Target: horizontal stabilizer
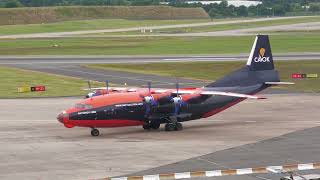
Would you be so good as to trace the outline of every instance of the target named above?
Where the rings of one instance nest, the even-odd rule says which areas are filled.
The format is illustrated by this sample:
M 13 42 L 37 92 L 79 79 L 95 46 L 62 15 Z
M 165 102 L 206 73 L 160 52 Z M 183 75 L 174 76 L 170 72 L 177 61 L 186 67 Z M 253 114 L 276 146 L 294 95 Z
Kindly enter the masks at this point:
M 291 82 L 265 82 L 265 84 L 270 85 L 292 85 L 296 83 Z

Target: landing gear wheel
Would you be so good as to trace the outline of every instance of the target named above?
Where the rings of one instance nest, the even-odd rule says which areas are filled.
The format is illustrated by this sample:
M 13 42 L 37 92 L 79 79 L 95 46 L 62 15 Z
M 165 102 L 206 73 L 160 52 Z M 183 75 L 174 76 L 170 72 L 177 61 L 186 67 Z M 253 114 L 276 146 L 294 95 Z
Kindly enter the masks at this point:
M 151 129 L 151 125 L 148 123 L 147 123 L 143 125 L 143 129 L 146 130 L 150 130 Z
M 91 130 L 91 135 L 94 136 L 99 136 L 99 130 L 94 128 Z
M 176 125 L 175 129 L 176 131 L 180 131 L 183 130 L 183 125 L 181 123 L 177 122 Z
M 159 129 L 160 128 L 160 124 L 157 120 L 156 122 L 152 122 L 151 124 L 151 128 L 154 129 Z
M 165 126 L 165 131 L 175 131 L 176 128 L 175 124 L 171 123 L 167 123 Z

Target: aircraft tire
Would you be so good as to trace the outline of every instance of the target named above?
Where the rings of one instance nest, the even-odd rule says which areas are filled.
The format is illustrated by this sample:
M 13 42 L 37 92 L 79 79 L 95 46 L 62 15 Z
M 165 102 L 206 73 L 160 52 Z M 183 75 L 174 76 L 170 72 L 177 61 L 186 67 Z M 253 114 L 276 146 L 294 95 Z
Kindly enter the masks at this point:
M 175 124 L 171 123 L 167 123 L 165 126 L 165 131 L 175 131 L 176 128 Z
M 142 126 L 144 130 L 150 130 L 151 129 L 151 125 L 148 123 L 147 123 Z
M 154 129 L 159 129 L 160 127 L 160 123 L 157 121 L 155 121 L 151 123 L 151 128 Z
M 176 125 L 175 129 L 176 131 L 180 131 L 183 130 L 183 126 L 182 123 L 177 122 Z
M 99 136 L 99 130 L 94 128 L 91 130 L 91 135 L 94 136 Z

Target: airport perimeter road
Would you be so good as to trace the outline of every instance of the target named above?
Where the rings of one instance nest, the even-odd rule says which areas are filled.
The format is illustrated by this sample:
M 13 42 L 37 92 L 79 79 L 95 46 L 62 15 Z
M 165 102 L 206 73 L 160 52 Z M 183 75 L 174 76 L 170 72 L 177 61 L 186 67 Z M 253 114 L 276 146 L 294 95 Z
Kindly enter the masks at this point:
M 0 179 L 23 179 L 27 180 L 42 179 L 88 179 L 129 174 L 148 169 L 163 166 L 147 172 L 152 173 L 172 171 L 197 170 L 204 168 L 243 168 L 253 166 L 278 165 L 284 163 L 311 161 L 320 161 L 319 137 L 319 129 L 300 131 L 320 125 L 318 110 L 320 103 L 320 96 L 311 94 L 295 94 L 291 95 L 284 94 L 280 95 L 264 95 L 269 99 L 263 100 L 247 100 L 213 117 L 184 123 L 184 130 L 177 132 L 166 132 L 162 129 L 155 131 L 145 131 L 140 127 L 134 127 L 107 129 L 101 129 L 101 137 L 91 137 L 89 128 L 79 128 L 67 129 L 54 118 L 62 110 L 74 104 L 79 99 L 73 98 L 5 99 L 1 99 L 0 104 L 6 104 L 0 108 L 0 160 Z M 290 132 L 295 132 L 291 135 L 281 136 Z M 244 179 L 249 179 L 246 175 Z

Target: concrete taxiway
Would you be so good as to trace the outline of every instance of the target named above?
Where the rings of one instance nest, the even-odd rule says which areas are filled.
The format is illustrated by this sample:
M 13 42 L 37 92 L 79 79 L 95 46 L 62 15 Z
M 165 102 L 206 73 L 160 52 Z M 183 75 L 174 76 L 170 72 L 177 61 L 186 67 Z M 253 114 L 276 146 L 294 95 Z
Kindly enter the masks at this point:
M 151 81 L 154 87 L 174 87 L 174 85 L 177 81 L 183 86 L 202 86 L 208 84 L 208 82 L 174 77 L 164 77 L 160 76 L 135 73 L 123 72 L 108 70 L 102 70 L 87 68 L 80 65 L 96 63 L 100 64 L 115 63 L 135 63 L 158 62 L 190 62 L 211 61 L 215 62 L 220 61 L 231 61 L 246 60 L 248 55 L 246 54 L 242 54 L 238 55 L 230 55 L 184 56 L 121 56 L 75 57 L 35 57 L 0 57 L 0 65 L 5 65 L 25 69 L 75 77 L 99 81 L 103 81 L 108 80 L 112 83 L 121 85 L 126 84 L 130 86 L 144 86 Z M 274 58 L 278 60 L 320 60 L 320 53 L 292 53 L 288 54 L 276 54 Z
M 145 132 L 141 127 L 133 127 L 109 129 L 101 129 L 101 137 L 91 137 L 89 129 L 85 128 L 66 129 L 54 119 L 60 111 L 74 104 L 79 99 L 75 98 L 4 99 L 0 100 L 0 103 L 4 105 L 0 110 L 0 150 L 0 179 L 53 179 L 76 179 L 99 178 L 129 174 L 148 169 L 163 166 L 146 172 L 150 173 L 165 172 L 206 169 L 238 168 L 254 166 L 276 165 L 289 162 L 319 161 L 320 149 L 318 145 L 319 132 L 317 128 L 306 130 L 320 125 L 318 110 L 320 103 L 320 96 L 316 94 L 286 94 L 274 95 L 264 95 L 269 99 L 263 100 L 247 100 L 211 118 L 184 123 L 185 131 L 175 132 L 166 132 L 162 130 Z M 244 176 L 244 179 L 257 179 L 250 176 Z M 229 177 L 235 179 L 239 178 Z

